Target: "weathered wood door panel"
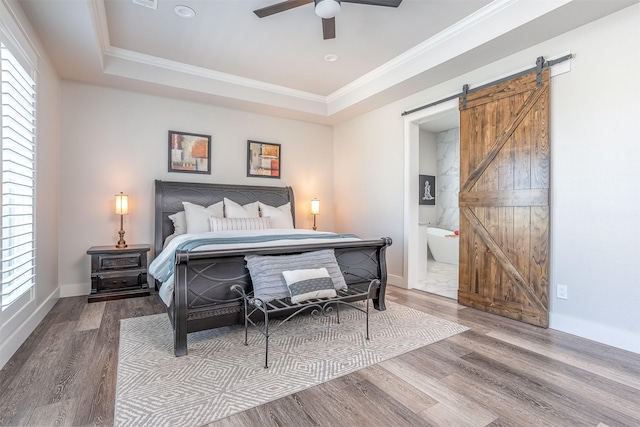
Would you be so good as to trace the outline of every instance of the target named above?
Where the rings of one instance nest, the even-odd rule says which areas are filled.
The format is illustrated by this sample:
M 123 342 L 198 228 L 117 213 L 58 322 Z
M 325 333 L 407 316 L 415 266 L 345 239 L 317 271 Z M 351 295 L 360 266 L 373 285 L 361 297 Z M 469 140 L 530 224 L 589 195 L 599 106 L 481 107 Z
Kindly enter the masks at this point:
M 540 85 L 535 72 L 467 94 L 466 107 L 460 99 L 460 130 L 461 184 L 459 196 L 460 218 L 460 255 L 458 300 L 462 304 L 540 326 L 548 327 L 548 284 L 549 186 L 549 167 L 550 157 L 548 139 L 549 115 L 549 68 L 543 70 Z

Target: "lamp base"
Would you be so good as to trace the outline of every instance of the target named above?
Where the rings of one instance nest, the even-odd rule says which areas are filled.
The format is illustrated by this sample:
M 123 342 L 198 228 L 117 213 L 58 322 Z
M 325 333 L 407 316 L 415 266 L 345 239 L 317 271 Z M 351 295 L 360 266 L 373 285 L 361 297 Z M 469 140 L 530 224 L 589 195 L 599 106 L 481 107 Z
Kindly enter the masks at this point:
M 120 249 L 125 248 L 128 246 L 123 238 L 125 233 L 124 230 L 121 229 L 118 234 L 119 234 L 120 238 L 118 242 L 117 243 L 116 248 Z

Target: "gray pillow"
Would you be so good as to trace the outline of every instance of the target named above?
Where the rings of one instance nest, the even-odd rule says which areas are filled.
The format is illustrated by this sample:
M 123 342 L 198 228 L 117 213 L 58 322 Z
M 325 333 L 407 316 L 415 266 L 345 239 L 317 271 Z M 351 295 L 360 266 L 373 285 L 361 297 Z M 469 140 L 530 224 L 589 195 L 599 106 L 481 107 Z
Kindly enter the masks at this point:
M 273 256 L 250 255 L 244 256 L 251 276 L 254 292 L 254 296 L 266 302 L 274 299 L 290 297 L 290 292 L 283 275 L 283 271 L 306 269 L 326 268 L 332 280 L 336 290 L 346 290 L 347 286 L 332 249 L 308 252 L 302 254 Z

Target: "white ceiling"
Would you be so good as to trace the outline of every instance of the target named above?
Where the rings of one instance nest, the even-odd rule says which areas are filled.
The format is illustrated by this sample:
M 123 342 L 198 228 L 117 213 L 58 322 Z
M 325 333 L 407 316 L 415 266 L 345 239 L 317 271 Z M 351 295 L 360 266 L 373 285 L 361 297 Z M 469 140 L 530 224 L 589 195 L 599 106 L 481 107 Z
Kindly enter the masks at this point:
M 260 19 L 253 10 L 277 3 L 282 0 L 158 0 L 157 11 L 135 4 L 130 0 L 18 0 L 62 78 L 66 79 L 191 100 L 234 108 L 331 124 L 389 103 L 528 47 L 638 2 L 633 0 L 406 0 L 397 8 L 344 3 L 336 21 L 336 39 L 322 40 L 321 21 L 310 4 Z M 179 18 L 173 11 L 175 5 L 186 5 L 197 11 L 194 19 Z M 324 62 L 326 54 L 339 55 L 338 62 Z

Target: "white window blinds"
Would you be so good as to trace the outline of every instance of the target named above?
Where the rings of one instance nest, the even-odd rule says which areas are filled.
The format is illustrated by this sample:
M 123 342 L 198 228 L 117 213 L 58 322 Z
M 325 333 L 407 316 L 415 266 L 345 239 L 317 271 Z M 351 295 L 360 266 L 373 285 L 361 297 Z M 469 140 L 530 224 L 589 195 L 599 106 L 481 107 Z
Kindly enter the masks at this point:
M 35 106 L 36 89 L 34 80 L 3 42 L 0 46 L 1 98 L 0 118 L 2 151 L 2 229 L 1 233 L 2 247 L 1 257 L 2 265 L 2 290 L 0 300 L 2 311 L 34 288 L 35 283 Z

